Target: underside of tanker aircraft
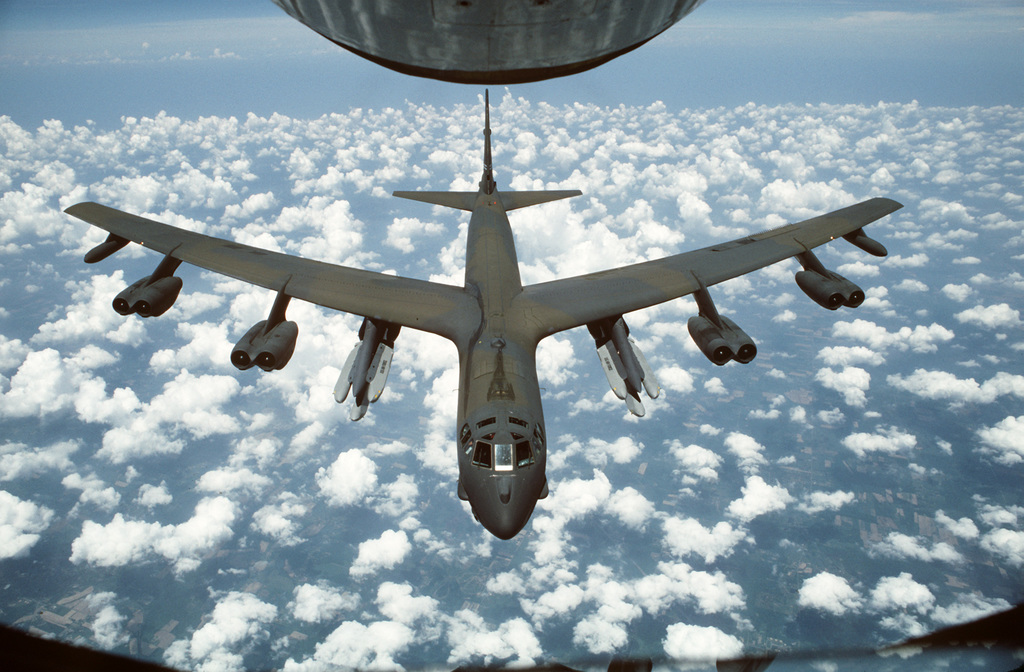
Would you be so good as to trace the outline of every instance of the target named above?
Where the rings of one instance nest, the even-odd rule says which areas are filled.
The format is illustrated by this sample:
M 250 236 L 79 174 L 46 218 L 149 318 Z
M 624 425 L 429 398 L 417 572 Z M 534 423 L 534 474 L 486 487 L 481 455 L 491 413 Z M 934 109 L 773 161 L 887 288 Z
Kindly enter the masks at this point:
M 383 66 L 405 74 L 452 82 L 475 84 L 512 84 L 549 79 L 589 70 L 643 45 L 695 10 L 705 0 L 402 0 L 357 2 L 350 0 L 273 0 L 289 15 L 339 46 Z

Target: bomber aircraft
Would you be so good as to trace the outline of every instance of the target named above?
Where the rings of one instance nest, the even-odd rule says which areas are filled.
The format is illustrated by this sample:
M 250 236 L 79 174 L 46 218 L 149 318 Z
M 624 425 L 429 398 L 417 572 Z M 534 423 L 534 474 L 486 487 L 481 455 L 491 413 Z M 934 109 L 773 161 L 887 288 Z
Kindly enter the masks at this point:
M 467 242 L 465 280 L 462 287 L 362 270 L 283 254 L 183 230 L 92 202 L 74 204 L 64 212 L 109 232 L 108 238 L 85 254 L 86 263 L 98 262 L 133 242 L 165 255 L 152 273 L 127 287 L 113 299 L 113 308 L 122 315 L 159 316 L 171 308 L 183 285 L 175 272 L 182 261 L 277 292 L 267 319 L 257 323 L 237 342 L 230 359 L 241 371 L 257 366 L 267 372 L 284 367 L 294 351 L 299 328 L 285 316 L 291 298 L 364 317 L 358 342 L 345 364 L 334 393 L 339 403 L 352 396 L 351 420 L 359 420 L 384 389 L 400 329 L 407 326 L 451 339 L 458 351 L 460 369 L 456 440 L 459 472 L 456 492 L 486 529 L 501 539 L 511 539 L 526 525 L 538 500 L 548 495 L 546 475 L 547 437 L 535 359 L 538 343 L 547 336 L 576 327 L 587 326 L 611 388 L 633 414 L 643 416 L 642 391 L 655 398 L 661 391 L 649 364 L 631 336 L 623 314 L 693 294 L 699 313 L 689 319 L 688 330 L 701 352 L 716 365 L 750 362 L 758 352 L 752 339 L 730 319 L 718 313 L 707 288 L 795 256 L 804 269 L 796 273 L 797 285 L 816 302 L 828 309 L 859 306 L 865 298 L 862 289 L 822 265 L 811 249 L 841 237 L 872 255 L 885 256 L 885 247 L 865 234 L 862 227 L 903 207 L 895 201 L 878 197 L 814 218 L 690 252 L 584 275 L 523 286 L 508 211 L 578 195 L 580 191 L 500 191 L 493 177 L 489 104 L 485 93 L 483 173 L 476 192 L 395 191 L 396 196 L 471 212 Z

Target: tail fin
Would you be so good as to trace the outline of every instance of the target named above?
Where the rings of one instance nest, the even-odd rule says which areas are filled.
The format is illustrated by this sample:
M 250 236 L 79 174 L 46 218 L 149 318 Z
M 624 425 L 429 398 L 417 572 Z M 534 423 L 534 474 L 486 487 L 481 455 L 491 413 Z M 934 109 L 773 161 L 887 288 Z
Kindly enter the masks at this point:
M 485 89 L 485 118 L 484 137 L 485 141 L 483 174 L 480 183 L 480 188 L 483 193 L 492 194 L 496 189 L 496 184 L 493 178 L 492 163 L 491 140 L 491 135 L 489 111 L 489 91 Z
M 483 173 L 479 184 L 480 190 L 476 192 L 394 191 L 394 196 L 472 212 L 480 194 L 496 194 L 500 199 L 506 211 L 580 195 L 580 190 L 498 192 L 496 183 L 493 178 L 489 105 L 489 91 L 485 90 L 484 160 Z

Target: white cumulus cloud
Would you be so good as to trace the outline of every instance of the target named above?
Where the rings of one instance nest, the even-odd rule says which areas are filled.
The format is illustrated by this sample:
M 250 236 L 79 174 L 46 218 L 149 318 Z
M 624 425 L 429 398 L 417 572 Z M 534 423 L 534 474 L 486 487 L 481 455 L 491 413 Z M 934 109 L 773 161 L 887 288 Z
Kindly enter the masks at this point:
M 857 612 L 862 608 L 864 601 L 854 588 L 849 585 L 847 579 L 828 572 L 821 572 L 805 580 L 798 593 L 798 604 L 802 607 L 811 608 L 827 612 L 836 616 L 841 616 L 849 612 Z

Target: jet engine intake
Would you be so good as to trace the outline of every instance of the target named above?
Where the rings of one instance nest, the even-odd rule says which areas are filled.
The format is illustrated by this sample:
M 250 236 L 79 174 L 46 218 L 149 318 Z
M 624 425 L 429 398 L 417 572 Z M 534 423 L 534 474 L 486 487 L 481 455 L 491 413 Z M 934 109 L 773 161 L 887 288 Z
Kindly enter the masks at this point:
M 248 370 L 254 365 L 268 372 L 281 369 L 287 364 L 294 352 L 298 334 L 298 327 L 296 323 L 285 319 L 285 311 L 291 297 L 281 291 L 278 295 L 267 319 L 254 324 L 236 344 L 230 356 L 232 364 L 240 370 Z
M 122 315 L 138 314 L 142 317 L 150 317 L 162 315 L 173 305 L 179 294 L 183 284 L 181 279 L 173 274 L 182 261 L 167 255 L 160 263 L 152 274 L 137 281 L 117 294 L 112 303 L 114 310 Z
M 231 363 L 240 370 L 247 370 L 255 365 L 267 372 L 283 368 L 291 358 L 296 344 L 298 332 L 297 322 L 283 321 L 268 329 L 268 320 L 262 320 L 249 329 L 236 345 L 231 354 Z
M 640 399 L 639 391 L 642 387 L 651 399 L 656 398 L 660 395 L 660 386 L 649 364 L 634 340 L 629 335 L 629 329 L 622 317 L 618 316 L 588 324 L 587 327 L 595 341 L 600 361 L 611 389 L 618 398 L 624 400 L 630 412 L 640 417 L 646 414 Z
M 350 419 L 356 421 L 364 417 L 370 404 L 377 401 L 385 388 L 394 352 L 395 341 L 402 326 L 380 320 L 365 318 L 359 330 L 360 340 L 351 351 L 343 367 L 334 390 L 334 396 L 337 403 L 343 403 L 351 390 L 355 403 L 350 412 Z
M 756 346 L 751 338 L 730 319 L 720 315 L 702 281 L 698 280 L 700 287 L 694 294 L 699 314 L 690 318 L 687 325 L 691 337 L 703 354 L 715 365 L 721 366 L 732 360 L 745 364 L 753 360 L 758 352 Z
M 862 289 L 842 276 L 825 268 L 821 262 L 810 250 L 795 255 L 805 269 L 796 273 L 796 281 L 801 290 L 820 305 L 830 310 L 835 310 L 842 306 L 854 308 L 862 304 L 866 296 Z
M 812 271 L 804 270 L 796 273 L 796 281 L 801 290 L 817 303 L 830 310 L 836 310 L 841 306 L 856 307 L 863 303 L 865 296 L 862 289 L 845 278 L 833 272 L 828 272 L 828 276 Z
M 720 324 L 715 324 L 710 318 L 698 314 L 688 320 L 687 327 L 692 339 L 704 355 L 715 365 L 721 366 L 732 360 L 745 364 L 753 360 L 758 352 L 752 339 L 729 318 L 722 316 L 718 316 Z

